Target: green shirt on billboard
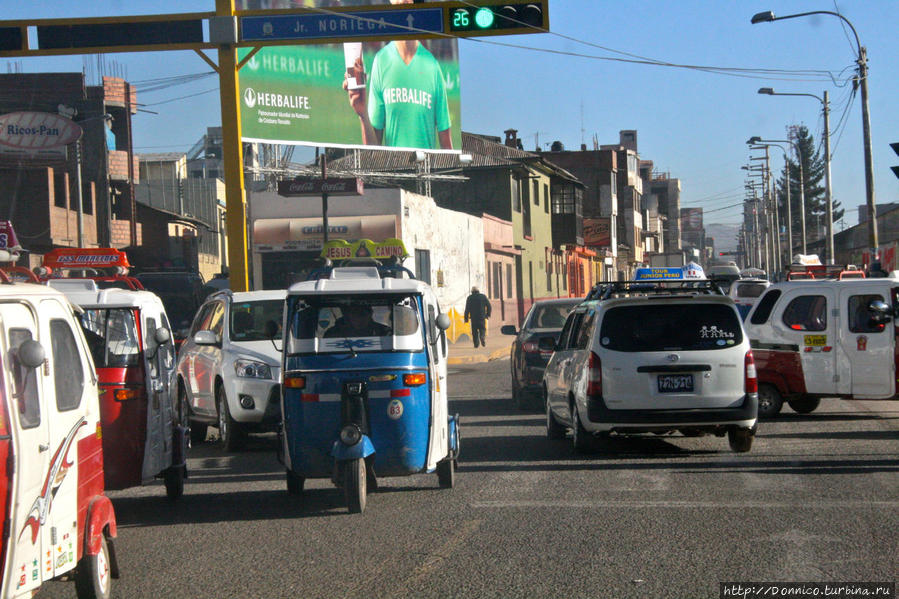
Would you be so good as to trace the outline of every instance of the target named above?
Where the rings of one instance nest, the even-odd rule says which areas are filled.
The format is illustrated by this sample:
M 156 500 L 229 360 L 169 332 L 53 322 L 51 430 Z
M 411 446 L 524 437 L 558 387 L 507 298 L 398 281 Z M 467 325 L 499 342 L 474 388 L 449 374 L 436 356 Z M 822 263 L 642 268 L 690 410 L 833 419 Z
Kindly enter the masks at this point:
M 386 146 L 413 148 L 440 148 L 437 132 L 449 130 L 451 122 L 444 79 L 438 62 L 431 52 L 419 43 L 415 55 L 408 65 L 403 61 L 396 47 L 396 42 L 391 42 L 375 54 L 370 81 L 368 106 L 369 118 L 374 129 L 383 131 L 382 144 Z

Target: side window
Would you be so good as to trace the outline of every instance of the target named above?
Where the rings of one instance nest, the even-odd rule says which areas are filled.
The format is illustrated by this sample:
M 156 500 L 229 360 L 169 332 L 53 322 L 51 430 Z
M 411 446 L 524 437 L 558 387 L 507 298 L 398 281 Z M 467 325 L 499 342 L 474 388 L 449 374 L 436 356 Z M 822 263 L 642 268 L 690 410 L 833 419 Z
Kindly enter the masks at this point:
M 589 341 L 593 328 L 596 315 L 595 311 L 588 314 L 583 320 L 577 332 L 575 345 L 576 349 L 587 349 Z
M 14 396 L 18 408 L 19 418 L 22 428 L 34 428 L 40 424 L 40 408 L 37 387 L 37 369 L 27 368 L 21 364 L 18 358 L 18 349 L 24 341 L 33 339 L 31 330 L 19 328 L 9 328 L 10 363 L 13 376 Z
M 155 346 L 155 334 L 157 327 L 156 322 L 154 318 L 148 318 L 145 320 L 144 337 L 144 345 L 148 348 Z M 149 367 L 149 373 L 151 377 L 156 378 L 158 375 L 158 355 L 155 355 L 153 359 L 147 360 Z M 147 355 L 148 357 L 155 354 L 154 350 L 147 349 Z
M 198 312 L 192 325 L 190 332 L 190 336 L 192 336 L 197 332 L 206 328 L 204 325 L 208 320 L 214 304 L 205 304 Z
M 213 310 L 208 323 L 204 328 L 208 329 L 220 336 L 223 334 L 224 316 L 224 306 L 222 302 L 216 302 L 213 306 Z
M 780 289 L 775 289 L 769 291 L 763 295 L 749 321 L 753 324 L 763 324 L 767 321 L 774 306 L 781 294 Z
M 50 323 L 50 332 L 52 348 L 52 367 L 54 378 L 57 408 L 61 411 L 74 410 L 80 403 L 83 392 L 85 379 L 80 352 L 71 328 L 65 320 L 59 319 L 52 319 Z
M 827 306 L 826 297 L 819 295 L 805 295 L 794 298 L 788 305 L 783 314 L 783 321 L 790 329 L 800 331 L 824 331 L 827 327 Z
M 583 312 L 572 312 L 569 316 L 560 335 L 559 342 L 559 349 L 566 349 L 571 347 L 570 340 L 572 335 L 572 331 L 576 330 L 583 316 Z
M 872 316 L 868 309 L 870 302 L 876 300 L 883 301 L 883 297 L 878 294 L 872 294 L 868 295 L 858 295 L 850 296 L 848 300 L 848 320 L 850 333 L 877 333 L 885 330 L 885 325 L 881 323 L 872 322 Z

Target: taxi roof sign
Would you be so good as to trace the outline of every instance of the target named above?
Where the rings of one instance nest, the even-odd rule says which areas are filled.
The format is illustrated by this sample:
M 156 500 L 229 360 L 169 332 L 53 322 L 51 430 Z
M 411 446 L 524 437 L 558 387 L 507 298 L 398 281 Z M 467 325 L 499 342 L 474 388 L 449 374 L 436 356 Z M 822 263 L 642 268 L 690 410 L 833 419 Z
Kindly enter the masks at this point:
M 119 266 L 127 268 L 131 266 L 125 253 L 113 248 L 57 248 L 45 254 L 42 265 L 51 268 L 115 267 Z
M 700 265 L 691 262 L 682 267 L 654 267 L 640 268 L 635 271 L 634 280 L 639 282 L 644 281 L 672 281 L 695 280 L 706 280 L 704 271 Z
M 321 251 L 321 257 L 333 260 L 344 260 L 358 258 L 386 259 L 394 257 L 401 261 L 409 256 L 402 240 L 395 238 L 388 238 L 383 242 L 377 243 L 367 239 L 362 239 L 354 243 L 343 240 L 333 240 L 326 243 Z

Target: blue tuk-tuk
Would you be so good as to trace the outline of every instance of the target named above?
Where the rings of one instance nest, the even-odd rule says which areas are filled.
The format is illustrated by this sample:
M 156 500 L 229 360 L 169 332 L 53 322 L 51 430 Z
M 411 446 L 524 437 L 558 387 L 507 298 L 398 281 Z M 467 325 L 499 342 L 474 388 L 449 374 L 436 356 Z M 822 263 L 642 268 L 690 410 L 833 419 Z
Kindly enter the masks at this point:
M 432 290 L 426 283 L 372 267 L 333 267 L 326 278 L 294 284 L 289 289 L 284 313 L 281 450 L 286 468 L 287 491 L 301 495 L 306 478 L 329 478 L 344 491 L 349 512 L 363 512 L 368 490 L 376 490 L 378 477 L 436 472 L 441 487 L 453 488 L 455 464 L 459 449 L 458 416 L 449 416 L 447 389 L 447 341 L 445 332 L 450 320 L 441 310 Z

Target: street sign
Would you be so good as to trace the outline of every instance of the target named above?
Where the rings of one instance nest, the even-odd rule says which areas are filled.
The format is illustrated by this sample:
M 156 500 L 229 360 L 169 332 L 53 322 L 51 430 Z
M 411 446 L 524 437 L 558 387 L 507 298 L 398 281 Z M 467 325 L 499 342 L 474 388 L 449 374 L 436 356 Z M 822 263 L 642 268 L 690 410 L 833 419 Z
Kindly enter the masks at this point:
M 400 36 L 425 33 L 444 33 L 442 8 L 411 8 L 395 10 L 371 10 L 346 12 L 310 13 L 283 15 L 251 16 L 240 16 L 240 42 L 256 41 L 301 40 L 336 38 L 361 38 L 373 36 Z
M 890 143 L 890 146 L 897 155 L 899 155 L 899 142 L 894 142 L 896 143 Z M 890 166 L 891 169 L 898 178 L 899 176 L 899 166 Z
M 319 197 L 326 193 L 331 196 L 362 196 L 364 192 L 362 179 L 352 178 L 327 178 L 299 177 L 294 179 L 278 181 L 278 194 L 285 197 Z

